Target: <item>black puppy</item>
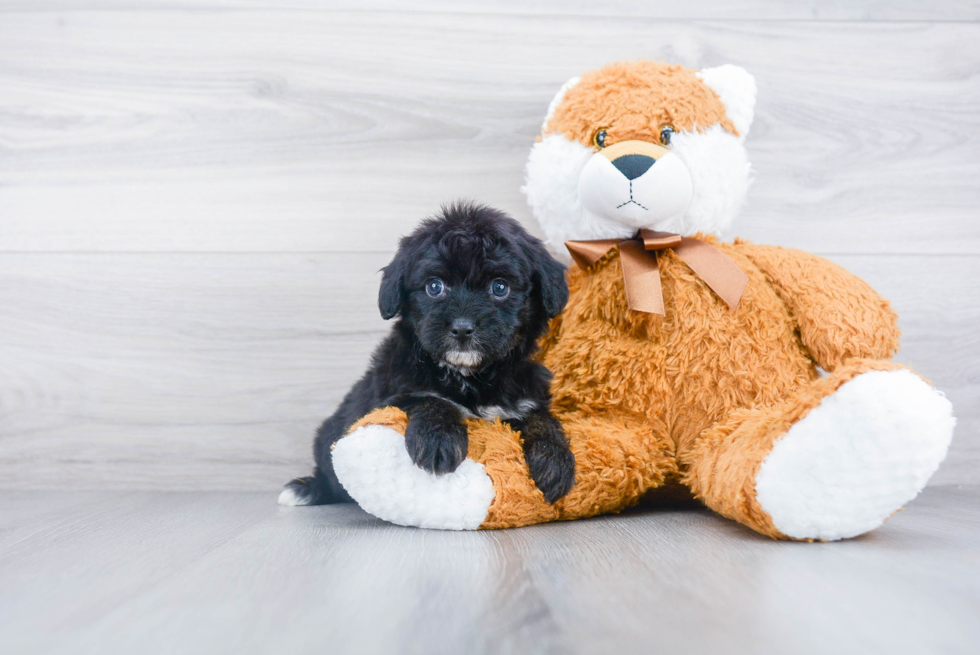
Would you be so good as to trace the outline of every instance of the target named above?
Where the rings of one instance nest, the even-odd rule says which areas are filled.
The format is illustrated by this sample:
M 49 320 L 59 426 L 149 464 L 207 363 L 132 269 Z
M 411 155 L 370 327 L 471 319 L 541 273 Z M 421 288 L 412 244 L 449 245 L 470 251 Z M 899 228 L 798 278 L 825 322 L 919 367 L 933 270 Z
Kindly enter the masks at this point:
M 347 394 L 337 411 L 320 426 L 314 445 L 315 474 L 286 484 L 278 500 L 284 505 L 313 505 L 352 501 L 334 474 L 330 448 L 361 417 L 379 407 L 398 406 L 409 416 L 405 443 L 412 459 L 420 468 L 439 474 L 454 471 L 467 455 L 468 441 L 464 418 L 478 416 L 490 420 L 498 416 L 522 434 L 524 453 L 533 479 L 551 504 L 566 494 L 574 483 L 574 459 L 560 424 L 550 413 L 550 371 L 531 359 L 537 340 L 569 299 L 563 268 L 518 222 L 498 211 L 480 205 L 458 204 L 446 207 L 401 241 L 398 252 L 383 272 L 378 305 L 385 320 L 401 315 L 391 332 L 374 353 L 369 371 Z

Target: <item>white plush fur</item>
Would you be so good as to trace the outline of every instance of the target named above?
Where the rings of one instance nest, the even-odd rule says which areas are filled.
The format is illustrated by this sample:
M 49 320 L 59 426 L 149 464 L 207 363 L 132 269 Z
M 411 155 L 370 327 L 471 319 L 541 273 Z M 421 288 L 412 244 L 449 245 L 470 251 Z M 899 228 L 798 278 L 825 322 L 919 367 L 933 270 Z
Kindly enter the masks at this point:
M 567 262 L 570 258 L 563 244 L 567 240 L 586 240 L 608 238 L 628 238 L 634 230 L 628 226 L 597 217 L 583 207 L 579 198 L 578 182 L 582 171 L 596 151 L 577 142 L 573 142 L 559 134 L 546 136 L 532 147 L 526 166 L 526 183 L 523 188 L 532 211 L 545 233 L 547 243 L 556 254 Z
M 718 67 L 703 69 L 695 74 L 720 97 L 726 109 L 726 114 L 740 134 L 740 138 L 744 140 L 748 133 L 753 120 L 757 93 L 757 87 L 754 77 L 743 68 L 729 64 Z
M 911 371 L 869 371 L 842 385 L 835 393 L 827 397 L 778 440 L 760 468 L 756 480 L 757 500 L 781 532 L 793 538 L 835 540 L 857 536 L 877 527 L 919 493 L 946 455 L 955 423 L 950 402 Z
M 362 509 L 379 518 L 396 524 L 434 529 L 463 530 L 477 529 L 484 521 L 495 495 L 492 482 L 481 464 L 467 458 L 454 472 L 443 475 L 433 475 L 417 467 L 408 455 L 404 436 L 389 428 L 377 424 L 359 428 L 337 442 L 332 451 L 334 470 L 346 490 Z
M 685 212 L 676 218 L 661 223 L 651 228 L 686 235 L 702 232 L 721 236 L 728 230 L 744 203 L 751 180 L 751 168 L 746 150 L 741 141 L 718 125 L 714 125 L 701 132 L 678 132 L 671 139 L 671 152 L 676 155 L 687 165 L 694 189 L 693 199 Z

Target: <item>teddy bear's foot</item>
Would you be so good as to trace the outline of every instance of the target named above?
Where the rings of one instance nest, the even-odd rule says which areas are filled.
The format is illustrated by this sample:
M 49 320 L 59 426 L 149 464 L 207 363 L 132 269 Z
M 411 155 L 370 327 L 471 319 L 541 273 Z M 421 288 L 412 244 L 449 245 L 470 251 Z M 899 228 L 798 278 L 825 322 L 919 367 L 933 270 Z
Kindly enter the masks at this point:
M 879 526 L 920 492 L 946 455 L 955 423 L 950 401 L 909 370 L 875 370 L 859 374 L 826 397 L 777 440 L 759 468 L 755 483 L 756 499 L 778 530 L 790 538 L 832 540 L 858 536 Z
M 401 525 L 436 529 L 465 530 L 477 529 L 485 520 L 495 495 L 493 483 L 482 465 L 468 458 L 453 472 L 442 475 L 431 474 L 417 467 L 408 454 L 403 433 L 385 425 L 369 424 L 357 428 L 335 444 L 332 453 L 334 470 L 347 492 L 364 510 L 381 519 Z

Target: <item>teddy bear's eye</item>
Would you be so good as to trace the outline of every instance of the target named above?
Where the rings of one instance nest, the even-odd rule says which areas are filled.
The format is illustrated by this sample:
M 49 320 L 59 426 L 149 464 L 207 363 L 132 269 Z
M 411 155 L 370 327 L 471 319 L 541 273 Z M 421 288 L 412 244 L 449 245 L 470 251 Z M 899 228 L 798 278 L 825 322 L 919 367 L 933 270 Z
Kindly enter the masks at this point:
M 660 133 L 660 140 L 662 145 L 666 146 L 670 144 L 671 138 L 675 131 L 671 126 L 668 125 L 663 127 Z
M 597 148 L 601 149 L 606 147 L 607 132 L 606 128 L 598 128 L 593 135 L 593 143 Z

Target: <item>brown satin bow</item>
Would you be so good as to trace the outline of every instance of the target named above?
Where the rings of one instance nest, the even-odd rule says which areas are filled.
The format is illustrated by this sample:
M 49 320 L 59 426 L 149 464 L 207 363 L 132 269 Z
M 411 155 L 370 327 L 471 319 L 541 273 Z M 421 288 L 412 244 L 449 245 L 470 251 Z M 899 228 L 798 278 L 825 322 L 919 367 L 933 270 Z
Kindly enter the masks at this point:
M 749 278 L 725 253 L 704 241 L 675 234 L 642 229 L 633 238 L 628 240 L 610 239 L 587 241 L 567 241 L 565 245 L 576 262 L 583 269 L 590 267 L 615 248 L 619 250 L 628 305 L 632 310 L 665 316 L 665 311 L 656 251 L 670 248 L 724 301 L 733 309 L 737 308 Z

